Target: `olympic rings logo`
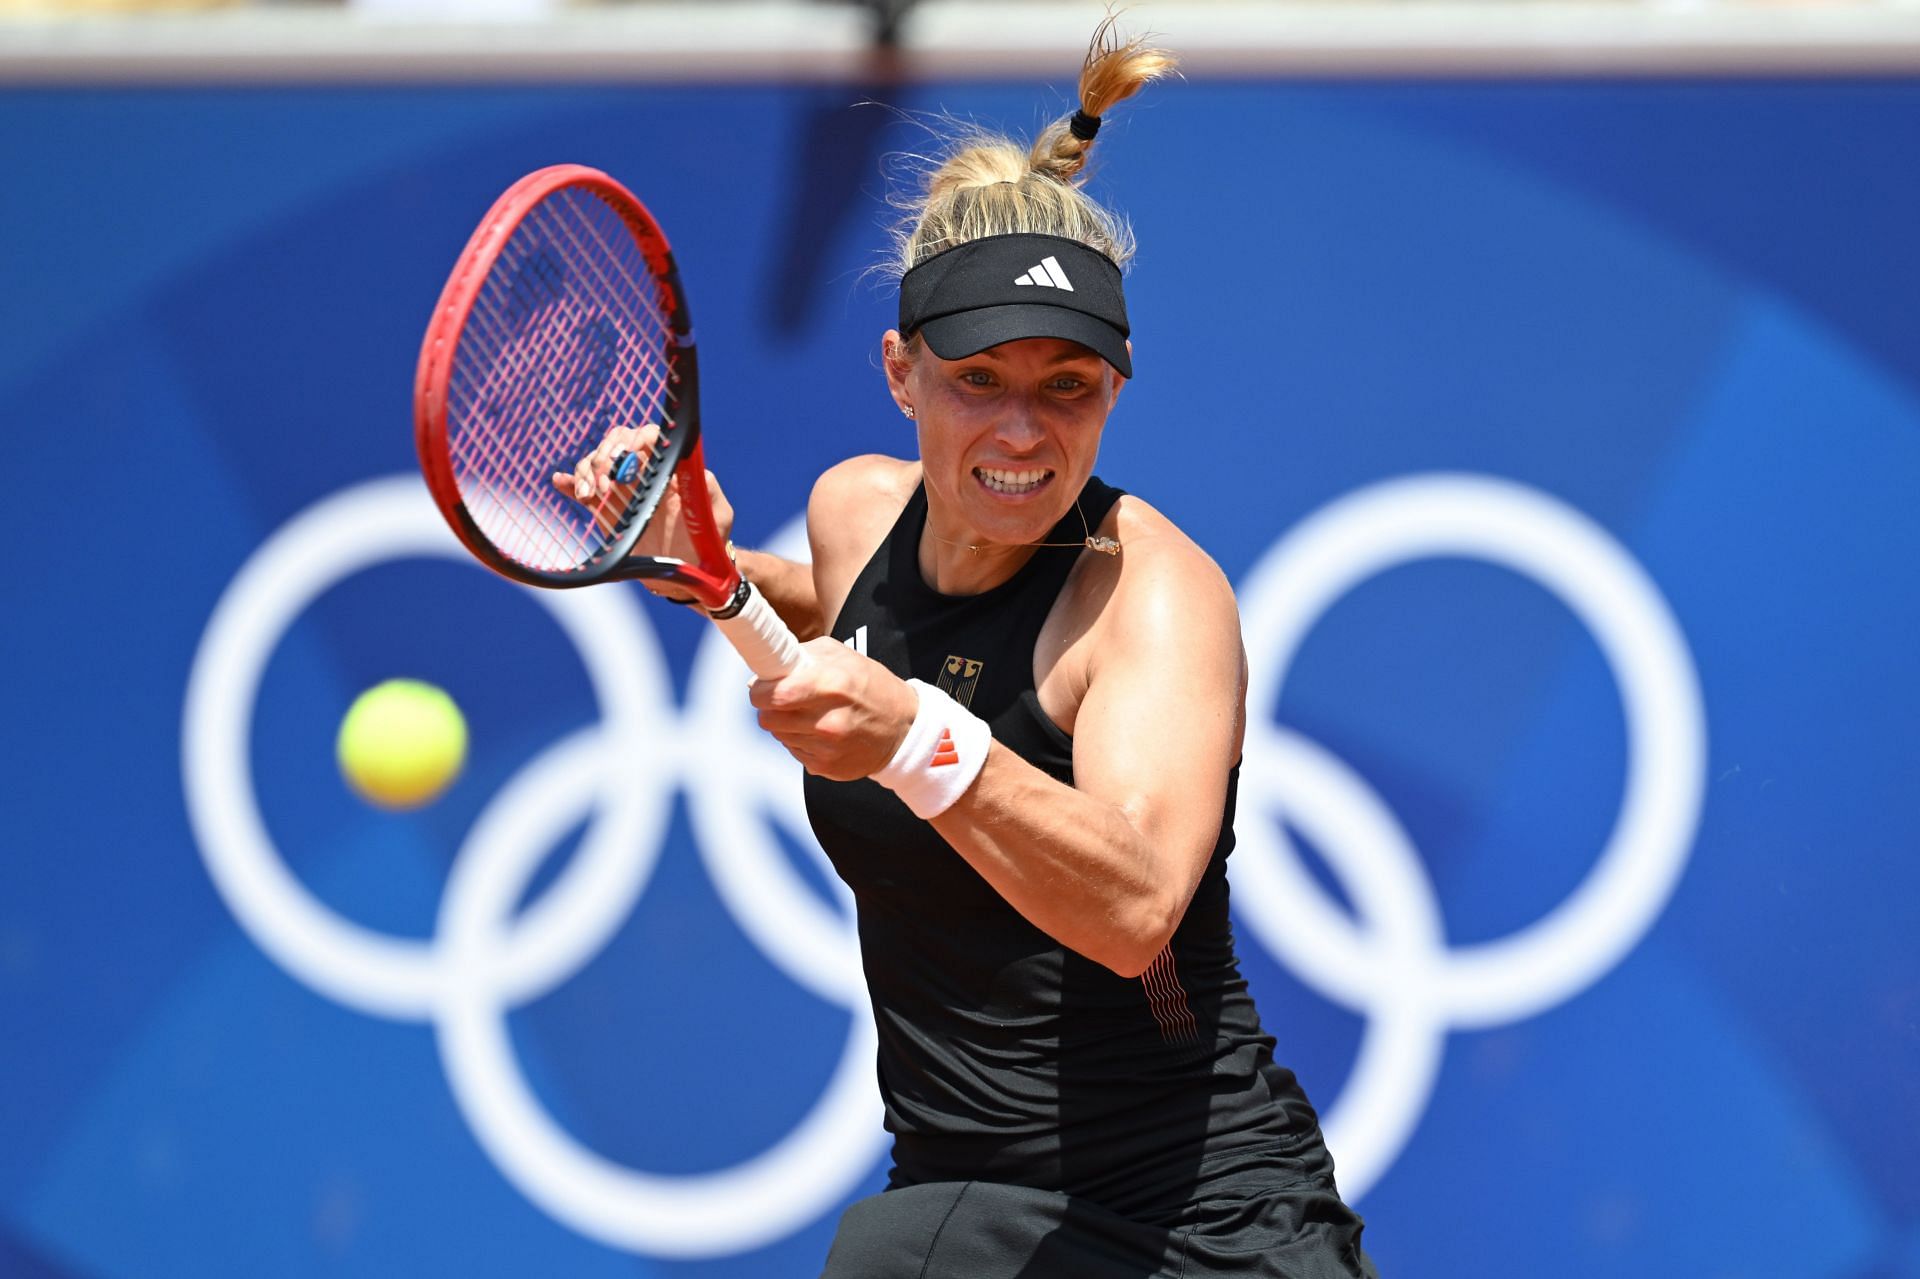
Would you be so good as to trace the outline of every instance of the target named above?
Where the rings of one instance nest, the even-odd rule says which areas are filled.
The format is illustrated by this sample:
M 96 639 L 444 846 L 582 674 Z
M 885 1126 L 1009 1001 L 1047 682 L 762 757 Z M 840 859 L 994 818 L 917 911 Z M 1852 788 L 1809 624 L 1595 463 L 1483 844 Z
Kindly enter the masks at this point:
M 1671 896 L 1692 846 L 1705 791 L 1706 739 L 1703 697 L 1684 636 L 1658 590 L 1633 558 L 1590 519 L 1533 489 L 1479 475 L 1428 475 L 1380 483 L 1340 499 L 1299 524 L 1261 559 L 1240 592 L 1250 668 L 1249 707 L 1274 707 L 1291 661 L 1310 628 L 1347 590 L 1397 564 L 1444 556 L 1481 559 L 1522 573 L 1555 593 L 1594 635 L 1622 693 L 1630 759 L 1616 826 L 1586 878 L 1558 908 L 1514 936 L 1461 949 L 1448 946 L 1432 882 L 1406 833 L 1371 788 L 1325 749 L 1261 716 L 1250 716 L 1233 869 L 1235 905 L 1257 939 L 1321 994 L 1367 1016 L 1358 1061 L 1324 1128 L 1347 1197 L 1358 1199 L 1403 1150 L 1432 1090 L 1447 1032 L 1522 1020 L 1570 998 L 1603 976 L 1644 936 Z M 1358 931 L 1311 877 L 1286 839 L 1283 817 L 1312 839 L 1342 880 L 1367 926 Z
M 631 591 L 530 592 L 581 652 L 602 720 L 548 748 L 505 785 L 475 821 L 454 861 L 430 942 L 376 934 L 330 912 L 299 883 L 272 842 L 255 797 L 248 758 L 254 700 L 272 651 L 303 610 L 333 583 L 388 560 L 437 556 L 471 564 L 412 476 L 371 481 L 325 499 L 280 528 L 244 565 L 211 614 L 189 677 L 181 748 L 189 817 L 214 885 L 243 928 L 280 967 L 321 995 L 372 1016 L 430 1022 L 458 1106 L 490 1158 L 519 1190 L 557 1220 L 604 1244 L 656 1256 L 699 1258 L 741 1253 L 783 1238 L 839 1205 L 873 1166 L 886 1144 L 871 1075 L 876 1045 L 849 912 L 823 899 L 791 865 L 769 822 L 819 857 L 803 813 L 798 770 L 747 716 L 739 659 L 711 636 L 695 656 L 685 712 L 677 712 L 656 635 Z M 1258 564 L 1241 591 L 1254 708 L 1275 706 L 1291 660 L 1318 617 L 1351 588 L 1392 565 L 1441 555 L 1480 558 L 1525 574 L 1557 594 L 1595 635 L 1622 691 L 1631 757 L 1620 817 L 1587 878 L 1559 908 L 1511 938 L 1464 948 L 1448 947 L 1432 883 L 1406 834 L 1370 787 L 1324 749 L 1259 716 L 1249 725 L 1234 871 L 1236 907 L 1255 938 L 1319 992 L 1367 1017 L 1357 1064 L 1324 1123 L 1347 1197 L 1358 1200 L 1399 1157 L 1429 1099 L 1448 1031 L 1521 1020 L 1578 994 L 1634 947 L 1669 899 L 1692 843 L 1704 787 L 1705 729 L 1698 681 L 1682 635 L 1659 593 L 1631 557 L 1590 520 L 1533 490 L 1481 476 L 1435 475 L 1378 484 L 1334 503 L 1290 531 Z M 556 1123 L 529 1085 L 508 1038 L 506 1015 L 569 979 L 609 942 L 646 891 L 676 786 L 686 793 L 701 855 L 720 896 L 752 942 L 801 987 L 846 1012 L 849 1032 L 837 1067 L 811 1111 L 775 1146 L 731 1168 L 689 1176 L 661 1176 L 618 1165 L 587 1149 Z M 1362 925 L 1320 890 L 1286 837 L 1286 824 L 1312 839 L 1344 882 Z M 581 845 L 540 899 L 515 909 L 547 853 L 586 818 Z M 644 755 L 678 770 L 647 788 L 621 784 L 621 762 Z M 792 525 L 769 549 L 805 554 Z

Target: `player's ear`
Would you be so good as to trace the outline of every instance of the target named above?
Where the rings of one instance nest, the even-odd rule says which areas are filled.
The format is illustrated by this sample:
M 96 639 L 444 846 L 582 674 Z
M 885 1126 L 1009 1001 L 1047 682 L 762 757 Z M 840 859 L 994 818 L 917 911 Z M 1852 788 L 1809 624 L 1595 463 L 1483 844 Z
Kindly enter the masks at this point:
M 1110 369 L 1114 378 L 1113 397 L 1116 401 L 1121 390 L 1123 390 L 1129 379 L 1115 370 Z M 1125 339 L 1125 345 L 1130 365 L 1133 355 L 1133 344 L 1130 339 Z
M 882 336 L 882 362 L 890 393 L 896 404 L 906 416 L 913 417 L 911 401 L 906 386 L 906 381 L 913 363 L 907 349 L 907 339 L 903 338 L 897 330 L 889 329 Z

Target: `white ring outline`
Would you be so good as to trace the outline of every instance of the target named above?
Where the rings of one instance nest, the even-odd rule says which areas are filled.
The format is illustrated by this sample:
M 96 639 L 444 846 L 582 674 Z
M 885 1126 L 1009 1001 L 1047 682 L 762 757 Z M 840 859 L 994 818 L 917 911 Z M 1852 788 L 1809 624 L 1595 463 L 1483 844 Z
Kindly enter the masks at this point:
M 661 847 L 674 784 L 696 784 L 700 774 L 681 775 L 675 742 L 684 736 L 660 675 L 667 669 L 654 632 L 630 592 L 524 592 L 555 616 L 581 653 L 605 718 L 598 734 L 566 738 L 523 767 L 482 815 L 454 863 L 439 921 L 456 939 L 437 934 L 432 943 L 386 936 L 335 915 L 310 894 L 275 850 L 254 796 L 249 755 L 251 711 L 268 658 L 298 614 L 324 591 L 355 571 L 396 558 L 440 557 L 471 565 L 413 476 L 372 480 L 323 499 L 282 526 L 249 557 L 214 608 L 190 671 L 182 731 L 183 778 L 191 824 L 217 890 L 245 931 L 275 963 L 317 992 L 357 1011 L 398 1020 L 434 1020 L 455 1099 L 502 1174 L 561 1221 L 612 1246 L 688 1258 L 720 1256 L 778 1237 L 830 1209 L 871 1169 L 885 1136 L 872 1076 L 875 1036 L 859 980 L 821 983 L 804 969 L 794 978 L 805 988 L 860 989 L 841 1060 L 825 1094 L 782 1142 L 732 1168 L 691 1178 L 662 1177 L 620 1167 L 587 1150 L 555 1124 L 524 1085 L 503 1014 L 569 977 L 622 926 L 644 888 Z M 593 824 L 556 882 L 503 934 L 493 908 L 509 919 L 517 896 L 498 904 L 498 884 L 527 881 L 569 823 L 542 827 L 567 811 L 551 802 L 571 781 L 595 777 L 581 743 L 597 742 L 600 758 L 666 760 L 669 773 L 647 786 L 623 785 L 610 765 L 599 768 L 597 794 L 609 818 Z M 477 940 L 499 943 L 498 959 L 476 951 Z
M 364 1013 L 396 1020 L 426 1020 L 445 982 L 444 965 L 429 942 L 388 936 L 341 918 L 315 899 L 280 858 L 255 800 L 250 755 L 252 707 L 269 657 L 297 615 L 334 584 L 357 571 L 400 557 L 442 558 L 473 566 L 432 508 L 416 478 L 374 480 L 325 498 L 281 527 L 249 557 L 214 607 L 188 676 L 181 749 L 188 817 L 217 891 L 252 939 L 286 971 L 325 996 Z M 631 786 L 611 796 L 604 831 L 590 833 L 575 858 L 571 874 L 527 910 L 504 977 L 519 1003 L 545 992 L 586 958 L 580 942 L 617 930 L 618 916 L 608 920 L 606 885 L 632 873 L 622 865 L 638 846 L 650 856 L 669 811 L 660 793 Z M 525 592 L 561 625 L 580 653 L 604 713 L 617 732 L 634 733 L 643 725 L 673 723 L 657 641 L 632 600 L 617 592 Z
M 553 1119 L 522 1073 L 507 1027 L 507 1006 L 488 967 L 509 938 L 513 908 L 554 840 L 590 809 L 600 786 L 620 778 L 620 753 L 608 751 L 590 733 L 577 737 L 510 782 L 463 848 L 449 879 L 435 935 L 445 944 L 451 981 L 435 1014 L 440 1054 L 458 1105 L 494 1162 L 525 1195 L 556 1219 L 601 1243 L 658 1256 L 701 1259 L 770 1244 L 823 1215 L 874 1164 L 884 1132 L 872 1074 L 878 1039 L 865 1001 L 848 1011 L 850 1027 L 838 1064 L 824 1092 L 797 1126 L 762 1153 L 713 1173 L 656 1175 L 617 1164 L 584 1146 Z M 546 828 L 516 829 L 517 820 L 495 821 L 495 811 L 530 815 Z M 769 1046 L 740 1045 L 735 1060 L 744 1063 Z M 637 904 L 638 886 L 620 906 L 624 916 Z
M 1594 867 L 1567 899 L 1543 918 L 1506 938 L 1449 949 L 1433 991 L 1458 1027 L 1477 1027 L 1521 1019 L 1567 999 L 1611 969 L 1657 919 L 1685 865 L 1704 793 L 1706 743 L 1703 699 L 1684 637 L 1661 595 L 1634 559 L 1591 519 L 1533 489 L 1490 477 L 1442 474 L 1387 481 L 1348 494 L 1308 517 L 1261 558 L 1244 589 L 1244 628 L 1250 648 L 1272 659 L 1250 666 L 1248 705 L 1256 720 L 1277 706 L 1287 672 L 1312 623 L 1353 587 L 1386 569 L 1406 562 L 1445 556 L 1477 558 L 1512 569 L 1549 589 L 1573 611 L 1595 639 L 1621 691 L 1627 729 L 1628 770 L 1619 816 Z M 1308 926 L 1318 940 L 1309 976 L 1327 994 L 1357 1008 L 1379 981 L 1369 974 L 1364 947 L 1339 908 L 1318 894 L 1281 903 L 1286 920 L 1252 916 L 1267 939 Z M 1306 919 L 1288 908 L 1291 901 L 1313 901 L 1318 918 Z
M 1259 560 L 1241 593 L 1248 650 L 1268 660 L 1249 663 L 1249 770 L 1271 790 L 1243 784 L 1250 812 L 1288 795 L 1287 813 L 1307 834 L 1327 834 L 1329 820 L 1347 836 L 1316 842 L 1343 877 L 1370 926 L 1363 934 L 1305 870 L 1280 821 L 1236 824 L 1236 909 L 1263 945 L 1324 996 L 1371 1016 L 1361 1059 L 1326 1119 L 1328 1145 L 1340 1155 L 1343 1185 L 1356 1200 L 1382 1176 L 1412 1135 L 1416 1110 L 1430 1094 L 1445 1032 L 1522 1020 L 1576 995 L 1604 975 L 1644 936 L 1669 899 L 1690 852 L 1704 794 L 1707 743 L 1703 699 L 1683 633 L 1643 568 L 1595 522 L 1537 490 L 1491 477 L 1442 473 L 1384 481 L 1347 494 L 1300 522 Z M 1535 923 L 1501 940 L 1448 947 L 1431 884 L 1407 837 L 1371 796 L 1317 748 L 1268 722 L 1298 648 L 1313 625 L 1347 592 L 1390 566 L 1446 555 L 1483 559 L 1523 574 L 1557 594 L 1594 636 L 1623 695 L 1629 764 L 1619 816 L 1595 865 L 1566 901 Z M 1401 1059 L 1368 1052 L 1368 1045 L 1388 1014 L 1403 1043 Z M 1425 1007 L 1435 1038 L 1422 1054 L 1405 1047 L 1421 1014 L 1409 1002 Z M 1413 931 L 1382 930 L 1376 910 L 1384 906 Z M 1314 785 L 1287 776 L 1289 769 L 1314 774 Z

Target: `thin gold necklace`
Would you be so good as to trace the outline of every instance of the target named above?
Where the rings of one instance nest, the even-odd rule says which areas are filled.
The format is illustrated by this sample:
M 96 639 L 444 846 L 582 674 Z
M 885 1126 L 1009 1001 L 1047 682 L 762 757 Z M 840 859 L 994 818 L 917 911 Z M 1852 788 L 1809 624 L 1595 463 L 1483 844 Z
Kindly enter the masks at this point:
M 1052 543 L 1042 542 L 1017 544 L 1037 548 L 1062 547 L 1086 548 L 1110 556 L 1117 556 L 1122 548 L 1117 539 L 1092 533 L 1077 497 L 1073 507 L 1081 519 L 1085 536 L 1083 542 L 1069 543 Z M 970 552 L 977 553 L 983 550 L 982 546 L 929 534 L 936 540 L 945 544 L 962 546 Z

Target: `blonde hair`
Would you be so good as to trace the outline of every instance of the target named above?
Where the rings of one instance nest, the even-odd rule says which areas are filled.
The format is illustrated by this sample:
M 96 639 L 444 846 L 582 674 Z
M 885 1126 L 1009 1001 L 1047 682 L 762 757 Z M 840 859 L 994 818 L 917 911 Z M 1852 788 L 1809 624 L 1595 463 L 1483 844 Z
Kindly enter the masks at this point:
M 1046 126 L 1028 149 L 1007 137 L 976 128 L 964 128 L 928 168 L 916 189 L 901 203 L 906 215 L 895 231 L 894 271 L 900 275 L 939 252 L 988 236 L 1019 233 L 1048 234 L 1079 241 L 1124 267 L 1134 253 L 1133 234 L 1125 219 L 1102 207 L 1081 190 L 1093 141 L 1073 135 L 1071 113 Z M 1112 14 L 1095 31 L 1079 77 L 1078 97 L 1081 113 L 1098 118 L 1151 82 L 1175 71 L 1174 56 L 1119 32 Z

